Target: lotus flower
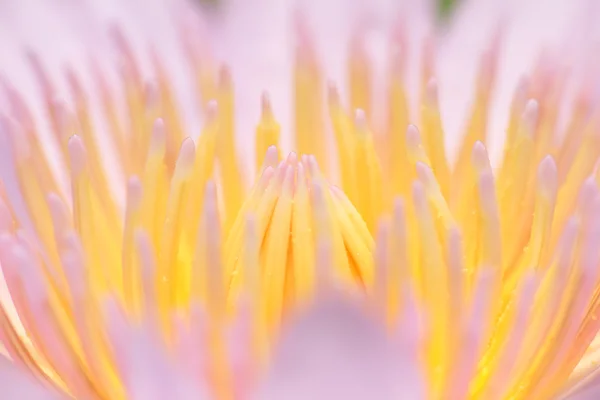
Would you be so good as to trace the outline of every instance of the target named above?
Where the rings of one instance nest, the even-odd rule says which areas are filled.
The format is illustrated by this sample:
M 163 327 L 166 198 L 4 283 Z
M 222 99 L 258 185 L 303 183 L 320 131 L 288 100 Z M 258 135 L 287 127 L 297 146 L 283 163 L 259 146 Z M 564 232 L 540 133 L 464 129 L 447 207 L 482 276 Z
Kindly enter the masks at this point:
M 600 283 L 600 178 L 595 168 L 600 152 L 594 21 L 600 14 L 593 1 L 465 1 L 444 28 L 432 21 L 433 11 L 423 2 L 310 1 L 232 0 L 204 9 L 180 1 L 55 1 L 40 3 L 23 0 L 0 4 L 3 34 L 0 180 L 0 344 L 0 376 L 4 398 L 15 399 L 522 399 L 591 399 L 599 396 L 597 342 Z

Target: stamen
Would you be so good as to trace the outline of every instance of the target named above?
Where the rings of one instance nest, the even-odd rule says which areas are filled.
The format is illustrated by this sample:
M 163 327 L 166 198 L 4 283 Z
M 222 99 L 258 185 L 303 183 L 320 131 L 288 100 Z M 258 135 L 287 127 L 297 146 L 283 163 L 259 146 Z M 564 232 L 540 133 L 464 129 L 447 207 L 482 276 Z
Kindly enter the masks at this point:
M 296 300 L 301 304 L 307 301 L 312 297 L 315 280 L 315 247 L 311 221 L 312 215 L 311 200 L 309 196 L 309 182 L 305 170 L 305 164 L 301 162 L 298 166 L 296 181 L 296 186 L 294 196 L 294 208 L 292 218 L 292 233 L 294 274 L 294 286 L 296 294 Z
M 492 287 L 496 285 L 499 277 L 498 271 L 481 265 L 475 283 L 471 302 L 465 305 L 465 315 L 460 333 L 460 347 L 459 356 L 457 356 L 458 364 L 455 368 L 455 373 L 457 377 L 453 379 L 455 382 L 451 393 L 456 393 L 464 397 L 466 393 L 475 392 L 483 385 L 479 383 L 482 375 L 478 371 L 478 365 L 488 365 L 485 356 L 486 345 L 489 339 L 490 310 L 493 299 L 493 292 Z
M 218 132 L 216 148 L 216 153 L 221 175 L 222 186 L 224 203 L 225 223 L 223 227 L 225 232 L 228 232 L 235 220 L 240 207 L 242 203 L 244 188 L 243 189 L 242 177 L 236 156 L 235 139 L 235 114 L 233 85 L 229 69 L 223 68 L 220 73 L 217 101 L 219 106 L 218 121 Z
M 210 102 L 207 106 L 207 119 L 196 145 L 196 156 L 191 175 L 187 184 L 186 195 L 182 200 L 181 206 L 184 210 L 183 218 L 182 222 L 184 227 L 184 231 L 182 241 L 182 253 L 192 253 L 195 244 L 205 196 L 205 189 L 209 180 L 213 177 L 219 131 L 219 124 L 217 106 L 215 102 Z
M 538 103 L 530 99 L 522 116 L 521 122 L 514 146 L 508 151 L 505 162 L 501 169 L 497 184 L 501 218 L 507 221 L 517 220 L 521 214 L 523 209 L 529 210 L 529 191 L 527 190 L 531 172 L 531 154 L 533 154 L 533 137 L 538 114 Z M 510 224 L 504 224 L 502 228 L 502 240 L 508 255 L 514 254 L 522 249 L 522 242 L 514 235 Z M 509 262 L 513 259 L 506 259 L 505 262 Z
M 364 33 L 358 30 L 353 36 L 350 47 L 348 65 L 348 76 L 349 82 L 348 86 L 350 90 L 350 106 L 352 110 L 359 109 L 364 110 L 366 116 L 371 116 L 371 83 L 369 59 L 366 54 L 364 39 Z
M 120 168 L 126 171 L 130 171 L 140 168 L 138 155 L 140 150 L 136 142 L 129 150 L 126 146 L 126 139 L 124 131 L 119 118 L 118 112 L 116 108 L 116 102 L 108 87 L 106 80 L 96 60 L 90 60 L 89 64 L 92 71 L 96 86 L 99 89 L 102 108 L 104 115 L 108 121 L 108 128 L 109 134 L 114 145 L 118 156 L 116 161 L 119 163 Z M 55 131 L 60 144 L 62 144 L 61 136 L 67 135 L 69 137 L 77 132 L 68 132 L 74 128 L 64 125 L 64 122 L 56 124 L 57 130 Z M 58 114 L 56 119 L 64 119 L 65 115 Z M 55 109 L 55 112 L 62 113 L 61 109 Z M 128 155 L 127 150 L 133 152 Z M 67 131 L 63 131 L 66 127 Z M 145 154 L 141 153 L 142 157 Z
M 96 302 L 98 295 L 91 291 L 96 290 L 90 279 L 90 263 L 85 260 L 84 252 L 81 241 L 75 233 L 71 231 L 65 239 L 68 244 L 61 256 L 62 264 L 69 283 L 74 324 L 76 335 L 71 336 L 78 339 L 73 340 L 73 345 L 85 364 L 84 370 L 89 380 L 93 383 L 95 391 L 100 395 L 121 395 L 121 385 L 115 374 L 112 363 L 109 359 L 109 351 L 102 335 L 101 320 L 91 317 L 99 312 Z
M 315 260 L 315 269 L 316 285 L 320 294 L 325 293 L 334 286 L 334 271 L 335 265 L 333 245 L 332 241 L 333 235 L 333 229 L 327 210 L 327 204 L 324 189 L 320 182 L 314 182 L 311 188 L 312 196 L 312 201 L 313 219 L 315 222 L 314 228 L 316 253 Z
M 571 167 L 567 169 L 556 201 L 556 221 L 557 227 L 561 227 L 570 215 L 574 206 L 575 194 L 586 178 L 592 173 L 595 166 L 600 155 L 600 134 L 597 127 L 600 126 L 600 112 L 597 113 L 584 130 L 581 144 L 576 153 Z M 558 165 L 562 173 L 564 169 L 563 165 Z
M 387 135 L 389 148 L 386 154 L 386 161 L 387 169 L 385 174 L 389 180 L 390 184 L 390 196 L 409 196 L 411 180 L 407 177 L 410 166 L 407 153 L 406 134 L 406 129 L 409 124 L 409 109 L 408 102 L 404 80 L 404 58 L 405 54 L 396 52 L 393 56 L 391 70 L 389 79 L 388 100 L 388 133 Z
M 169 135 L 167 136 L 165 161 L 168 168 L 171 172 L 176 161 L 177 146 L 184 140 L 184 134 L 183 129 L 177 109 L 177 104 L 164 67 L 161 60 L 155 50 L 151 49 L 150 54 L 151 61 L 156 75 L 160 95 L 162 116 L 169 128 Z M 145 141 L 146 136 L 151 132 L 143 130 L 146 125 L 143 111 L 144 101 L 140 86 L 138 95 L 141 108 L 138 136 L 137 144 L 142 145 Z
M 246 216 L 244 237 L 243 262 L 247 277 L 247 293 L 249 301 L 252 307 L 252 323 L 250 329 L 251 338 L 250 339 L 252 348 L 251 352 L 261 364 L 265 362 L 268 350 L 267 341 L 266 305 L 263 293 L 263 286 L 260 268 L 260 243 L 257 234 L 257 222 L 255 217 L 251 214 Z
M 499 357 L 490 364 L 486 365 L 489 380 L 479 393 L 480 398 L 493 399 L 502 399 L 506 392 L 510 387 L 511 371 L 514 371 L 520 359 L 522 359 L 522 351 L 527 349 L 526 334 L 528 331 L 528 324 L 533 313 L 533 308 L 534 300 L 538 287 L 538 278 L 534 273 L 530 272 L 523 279 L 517 298 L 515 308 L 515 315 L 512 328 L 506 340 L 501 353 Z
M 44 199 L 45 190 L 55 191 L 56 187 L 53 189 L 49 186 L 43 184 L 41 178 L 36 171 L 36 158 L 40 157 L 31 138 L 27 133 L 17 122 L 10 120 L 5 122 L 8 133 L 11 135 L 12 143 L 7 150 L 14 149 L 14 170 L 18 179 L 19 191 L 18 196 L 22 196 L 27 209 L 27 219 L 31 216 L 31 219 L 36 229 L 29 231 L 31 235 L 41 242 L 49 251 L 48 256 L 52 263 L 56 263 L 58 258 L 53 248 L 54 240 L 52 234 L 52 230 L 51 217 Z M 26 226 L 27 220 L 21 219 L 18 221 Z M 7 194 L 11 195 L 11 189 L 9 184 Z M 14 192 L 13 196 L 18 194 Z
M 159 318 L 157 314 L 158 306 L 156 283 L 157 259 L 149 236 L 145 231 L 137 229 L 135 233 L 135 237 L 137 256 L 141 278 L 142 296 L 142 302 L 141 313 L 146 326 L 149 330 L 155 334 L 159 332 L 160 326 Z
M 592 113 L 593 107 L 593 103 L 589 98 L 589 92 L 588 83 L 585 82 L 586 87 L 581 89 L 579 94 L 575 100 L 575 105 L 566 128 L 564 138 L 559 149 L 556 150 L 557 156 L 557 163 L 559 167 L 559 182 L 563 183 L 582 144 L 582 141 L 591 124 L 598 124 L 597 112 Z
M 52 104 L 52 113 L 56 115 L 56 128 L 57 130 L 55 134 L 60 150 L 67 167 L 69 167 L 68 142 L 69 138 L 74 135 L 80 130 L 74 113 L 63 99 L 55 99 Z
M 238 217 L 225 242 L 224 248 L 225 262 L 225 276 L 230 277 L 229 288 L 229 295 L 237 295 L 242 281 L 243 269 L 238 266 L 239 254 L 235 251 L 242 248 L 244 227 L 245 221 L 244 216 L 251 212 L 254 214 L 257 221 L 257 235 L 261 244 L 264 234 L 260 230 L 260 222 L 257 215 L 259 203 L 263 197 L 267 195 L 267 191 L 272 190 L 271 186 L 277 178 L 277 173 L 272 167 L 267 167 L 264 171 L 248 196 L 246 201 L 241 208 Z
M 464 193 L 460 213 L 460 220 L 466 236 L 473 239 L 466 241 L 466 266 L 468 282 L 468 287 L 472 289 L 473 279 L 479 266 L 486 265 L 496 269 L 501 267 L 501 254 L 502 247 L 500 227 L 500 217 L 498 208 L 494 178 L 485 146 L 480 142 L 476 142 L 473 148 L 472 157 L 472 178 L 474 182 L 474 186 L 471 190 Z
M 356 180 L 356 187 L 361 189 L 357 192 L 358 197 L 354 200 L 358 209 L 368 226 L 370 232 L 374 232 L 376 228 L 376 224 L 377 216 L 383 211 L 383 204 L 382 199 L 383 195 L 382 176 L 381 166 L 378 161 L 374 147 L 372 135 L 368 128 L 365 113 L 361 110 L 357 110 L 355 118 L 355 145 L 353 161 L 354 165 L 354 176 Z
M 328 88 L 329 112 L 329 116 L 331 121 L 337 147 L 337 153 L 338 159 L 340 180 L 342 188 L 349 197 L 354 199 L 357 198 L 356 181 L 354 177 L 355 174 L 353 161 L 354 155 L 354 139 L 352 121 L 343 108 L 340 102 L 339 93 L 336 87 L 331 83 Z
M 91 184 L 94 189 L 94 193 L 93 197 L 97 197 L 97 200 L 92 200 L 102 208 L 106 221 L 112 229 L 112 232 L 121 231 L 120 221 L 115 205 L 106 174 L 103 167 L 102 160 L 94 126 L 92 122 L 88 103 L 85 97 L 83 89 L 79 80 L 73 71 L 67 70 L 67 79 L 73 97 L 75 102 L 77 117 L 80 123 L 81 131 L 81 139 L 86 146 L 87 154 L 89 161 L 88 166 Z
M 431 168 L 427 165 L 421 162 L 416 162 L 416 169 L 418 180 L 423 184 L 428 199 L 434 207 L 437 213 L 438 217 L 445 225 L 446 229 L 454 225 L 454 220 L 436 179 Z
M 290 243 L 294 189 L 295 171 L 291 165 L 285 166 L 284 178 L 280 193 L 272 215 L 270 225 L 265 237 L 264 269 L 263 282 L 265 294 L 269 300 L 267 306 L 267 319 L 269 326 L 275 327 L 279 326 L 283 313 L 284 300 L 287 290 L 286 286 L 287 274 L 293 275 L 293 271 L 289 270 L 288 255 Z
M 221 256 L 221 226 L 217 209 L 216 188 L 213 182 L 209 181 L 206 187 L 206 194 L 204 204 L 204 208 L 193 265 L 193 284 L 192 293 L 194 293 L 193 298 L 201 298 L 207 305 L 211 319 L 215 321 L 219 321 L 223 318 L 226 304 L 223 270 Z
M 18 260 L 14 253 L 14 248 L 18 245 L 15 238 L 7 234 L 3 234 L 0 238 L 0 265 L 2 269 L 3 278 L 10 295 L 11 302 L 14 308 L 9 314 L 4 311 L 5 306 L 2 307 L 3 315 L 2 328 L 3 332 L 9 339 L 7 348 L 17 355 L 17 359 L 20 359 L 27 368 L 31 368 L 35 375 L 36 375 L 44 380 L 48 380 L 48 374 L 52 372 L 48 370 L 48 365 L 46 361 L 27 334 L 31 324 L 28 320 L 25 300 L 19 279 Z
M 448 278 L 444 260 L 433 219 L 431 215 L 427 201 L 424 186 L 417 180 L 413 185 L 413 199 L 418 225 L 419 238 L 422 244 L 420 255 L 422 270 L 422 287 L 424 299 L 432 324 L 431 329 L 433 334 L 428 353 L 428 358 L 433 386 L 432 390 L 435 394 L 441 389 L 440 385 L 443 381 L 449 358 L 446 335 L 449 321 L 448 296 L 447 286 Z
M 535 298 L 534 308 L 529 318 L 529 328 L 525 333 L 521 347 L 518 351 L 518 356 L 513 356 L 512 365 L 507 366 L 515 369 L 519 365 L 529 362 L 541 348 L 547 333 L 552 327 L 567 287 L 570 270 L 573 266 L 573 260 L 578 230 L 578 225 L 575 219 L 571 219 L 567 224 L 556 251 L 550 268 L 544 277 Z M 513 337 L 518 333 L 512 332 Z
M 277 150 L 280 140 L 280 127 L 274 117 L 271 104 L 268 93 L 263 93 L 261 100 L 261 118 L 256 130 L 255 155 L 257 171 L 259 170 L 264 163 L 265 154 L 269 155 L 268 149 L 274 146 Z M 277 153 L 277 161 L 282 157 Z
M 431 79 L 427 85 L 426 95 L 423 102 L 421 119 L 422 123 L 422 129 L 426 151 L 431 161 L 431 167 L 439 184 L 443 197 L 447 199 L 449 194 L 450 174 L 448 164 L 446 158 L 446 152 L 444 140 L 444 134 L 439 107 L 437 83 L 435 79 Z
M 488 265 L 493 268 L 501 268 L 502 264 L 502 249 L 501 226 L 494 181 L 491 171 L 486 171 L 481 173 L 478 184 L 479 192 L 479 202 L 481 211 L 482 223 L 482 243 L 480 259 L 480 263 L 484 265 Z
M 508 257 L 514 257 L 510 263 L 513 268 L 507 271 L 513 282 L 527 269 L 531 268 L 540 269 L 544 268 L 548 262 L 548 253 L 550 237 L 555 206 L 557 189 L 558 185 L 557 180 L 557 172 L 556 165 L 551 157 L 547 156 L 540 164 L 537 175 L 537 186 L 535 196 L 535 204 L 533 218 L 532 222 L 526 221 L 527 226 L 531 226 L 530 236 L 528 242 L 524 237 L 512 242 L 521 243 L 528 243 L 522 253 L 520 247 L 514 250 L 519 253 L 509 253 Z M 527 229 L 524 227 L 517 232 L 527 232 Z M 511 287 L 509 283 L 506 287 Z
M 300 154 L 312 154 L 324 163 L 327 158 L 327 150 L 324 138 L 324 129 L 322 121 L 322 102 L 321 97 L 322 86 L 321 73 L 315 57 L 313 48 L 305 22 L 300 16 L 296 22 L 296 33 L 297 46 L 295 52 L 294 77 L 294 107 L 296 151 Z
M 35 323 L 28 328 L 28 334 L 43 354 L 54 372 L 52 378 L 58 385 L 76 395 L 90 395 L 91 391 L 87 380 L 81 373 L 81 365 L 77 362 L 77 358 L 73 351 L 73 346 L 61 330 L 60 319 L 55 316 L 56 312 L 61 313 L 62 307 L 53 300 L 44 281 L 39 264 L 32 258 L 32 254 L 24 248 L 16 246 L 14 250 L 18 265 L 21 283 L 23 287 L 29 313 L 23 315 L 29 315 Z
M 0 171 L 2 178 L 2 186 L 6 196 L 9 201 L 16 220 L 19 225 L 33 234 L 35 234 L 35 226 L 28 211 L 23 194 L 20 187 L 19 177 L 16 171 L 20 156 L 14 146 L 9 129 L 7 120 L 0 117 Z
M 398 315 L 398 311 L 405 305 L 402 302 L 402 285 L 406 282 L 414 281 L 412 274 L 413 269 L 409 262 L 408 252 L 407 229 L 406 212 L 404 202 L 399 198 L 395 198 L 394 205 L 389 241 L 390 241 L 389 252 L 388 289 L 389 293 L 388 302 L 389 318 L 394 318 Z
M 536 364 L 531 365 L 530 374 L 525 375 L 524 384 L 520 385 L 516 391 L 535 396 L 539 394 L 544 395 L 556 391 L 556 382 L 566 378 L 563 374 L 575 365 L 564 365 L 585 316 L 598 281 L 598 275 L 597 266 L 600 261 L 600 250 L 597 245 L 600 235 L 598 227 L 600 206 L 597 196 L 590 215 L 592 219 L 590 229 L 583 229 L 584 233 L 582 240 L 577 267 L 571 274 L 566 294 L 563 298 L 562 309 L 565 313 L 559 309 L 559 317 L 554 321 L 561 322 L 554 333 L 558 335 L 552 344 L 547 341 L 545 347 L 539 352 L 537 356 L 546 356 L 544 362 L 548 363 L 544 375 L 540 376 L 540 369 L 533 370 Z M 569 303 L 565 304 L 569 299 Z
M 472 183 L 471 174 L 469 173 L 470 167 L 470 159 L 472 147 L 477 141 L 485 141 L 487 132 L 488 117 L 493 90 L 493 84 L 495 79 L 501 35 L 501 29 L 499 29 L 496 35 L 492 40 L 491 47 L 481 58 L 472 112 L 467 125 L 465 135 L 460 147 L 456 164 L 452 174 L 453 182 L 457 184 L 454 189 L 454 193 L 458 194 L 466 192 Z M 455 205 L 455 199 L 451 202 Z
M 279 149 L 275 146 L 269 146 L 267 149 L 266 154 L 264 157 L 264 161 L 262 167 L 260 171 L 260 174 L 264 173 L 265 170 L 270 167 L 271 168 L 276 168 L 279 162 L 280 162 Z
M 376 240 L 376 246 L 374 254 L 375 262 L 375 280 L 373 290 L 374 304 L 376 308 L 376 312 L 380 313 L 385 318 L 389 314 L 388 305 L 389 292 L 388 291 L 388 284 L 390 276 L 391 263 L 389 257 L 391 252 L 389 248 L 390 244 L 390 238 L 391 224 L 389 220 L 382 220 L 379 225 Z
M 123 289 L 125 305 L 132 314 L 137 315 L 140 307 L 138 300 L 140 297 L 139 272 L 136 267 L 134 245 L 134 227 L 139 224 L 139 213 L 142 200 L 142 188 L 140 180 L 134 176 L 129 179 L 127 189 L 127 200 L 125 214 L 125 220 L 123 236 L 122 257 Z
M 162 119 L 157 119 L 154 124 L 142 179 L 142 185 L 144 192 L 140 209 L 140 225 L 149 235 L 155 248 L 159 248 L 162 232 L 163 223 L 165 218 L 169 184 L 164 159 L 166 148 L 166 132 L 164 123 Z
M 416 165 L 417 162 L 420 162 L 430 166 L 431 164 L 423 147 L 420 134 L 418 128 L 414 125 L 410 124 L 406 131 L 406 139 L 407 151 L 409 159 L 412 165 Z M 412 174 L 413 180 L 417 177 L 415 172 L 413 176 Z
M 525 108 L 527 103 L 530 83 L 528 76 L 523 76 L 519 81 L 515 90 L 511 104 L 509 121 L 507 131 L 507 136 L 504 143 L 505 153 L 514 146 L 519 127 L 522 112 Z
M 166 327 L 168 316 L 168 309 L 173 306 L 180 306 L 185 303 L 186 296 L 188 292 L 187 277 L 179 263 L 178 257 L 180 241 L 182 232 L 183 212 L 182 202 L 188 190 L 187 186 L 193 167 L 196 155 L 196 151 L 192 139 L 188 138 L 182 143 L 170 185 L 166 211 L 166 216 L 162 230 L 157 276 L 159 288 L 159 300 L 163 321 Z
M 372 285 L 374 278 L 374 271 L 372 254 L 374 247 L 374 243 L 367 226 L 365 222 L 349 200 L 342 191 L 335 187 L 330 187 L 330 210 L 334 214 L 340 229 L 347 255 L 347 260 L 350 264 L 350 270 L 355 279 L 357 279 L 368 288 Z M 340 263 L 346 265 L 346 258 L 341 255 L 343 253 L 335 253 L 341 256 Z M 335 242 L 339 249 L 341 243 Z
M 91 289 L 98 294 L 105 293 L 109 287 L 110 274 L 105 271 L 105 267 L 101 267 L 102 252 L 98 249 L 96 238 L 98 234 L 98 227 L 93 223 L 96 221 L 91 197 L 93 196 L 90 183 L 90 178 L 88 170 L 88 159 L 86 150 L 80 137 L 74 136 L 69 139 L 68 148 L 70 157 L 73 213 L 73 219 L 75 231 L 81 239 L 82 245 L 85 250 L 86 262 L 90 269 L 89 282 Z

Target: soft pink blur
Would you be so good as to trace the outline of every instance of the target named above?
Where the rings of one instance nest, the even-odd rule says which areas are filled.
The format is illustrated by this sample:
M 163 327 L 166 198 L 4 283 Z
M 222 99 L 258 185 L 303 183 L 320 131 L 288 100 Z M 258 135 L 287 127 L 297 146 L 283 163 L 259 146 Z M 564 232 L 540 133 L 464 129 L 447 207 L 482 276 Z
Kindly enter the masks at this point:
M 399 346 L 393 347 L 384 332 L 380 323 L 366 316 L 356 305 L 338 298 L 322 299 L 319 306 L 300 316 L 293 326 L 283 332 L 283 337 L 271 367 L 271 372 L 257 398 L 264 400 L 337 399 L 357 400 L 371 398 L 381 400 L 404 398 L 409 399 L 418 398 L 419 382 L 405 379 L 408 372 L 394 365 L 400 357 Z
M 18 369 L 9 361 L 0 355 L 0 386 L 2 389 L 2 398 L 7 399 L 45 400 L 63 400 L 67 399 L 56 392 L 50 389 L 43 387 L 41 383 L 35 381 L 34 377 Z
M 114 75 L 115 58 L 107 33 L 113 23 L 122 28 L 143 61 L 150 46 L 156 48 L 166 64 L 177 92 L 185 118 L 193 133 L 197 131 L 200 121 L 189 67 L 182 59 L 181 31 L 184 27 L 197 45 L 208 44 L 217 59 L 231 66 L 236 87 L 238 149 L 252 149 L 254 128 L 259 116 L 261 91 L 270 92 L 276 115 L 284 128 L 283 143 L 285 150 L 291 149 L 291 70 L 294 45 L 293 18 L 298 10 L 305 16 L 316 40 L 318 54 L 327 79 L 338 84 L 343 95 L 345 91 L 345 62 L 349 37 L 358 25 L 366 23 L 369 51 L 376 71 L 374 92 L 382 94 L 388 51 L 386 41 L 396 21 L 403 21 L 409 36 L 409 58 L 408 83 L 414 101 L 417 84 L 418 50 L 432 23 L 428 0 L 350 0 L 227 0 L 218 11 L 199 15 L 186 0 L 52 0 L 44 3 L 32 0 L 0 1 L 0 43 L 3 49 L 0 71 L 10 82 L 22 88 L 30 101 L 36 103 L 37 93 L 22 55 L 25 47 L 35 49 L 56 78 L 60 76 L 62 67 L 68 65 L 86 71 L 90 56 Z M 552 60 L 577 68 L 573 63 L 597 42 L 599 30 L 592 23 L 600 11 L 594 0 L 465 0 L 448 25 L 439 30 L 437 72 L 449 151 L 455 152 L 473 92 L 473 84 L 478 58 L 488 45 L 501 20 L 506 34 L 501 53 L 499 76 L 492 118 L 490 141 L 493 155 L 497 155 L 503 136 L 510 100 L 518 79 L 530 70 L 545 49 L 551 48 Z M 379 107 L 374 114 L 381 116 L 384 107 Z M 252 164 L 248 150 L 247 165 Z
M 209 44 L 217 59 L 230 65 L 236 87 L 238 149 L 246 149 L 244 163 L 252 166 L 253 130 L 258 119 L 261 91 L 269 91 L 275 112 L 284 129 L 284 149 L 291 147 L 291 72 L 294 41 L 292 26 L 294 12 L 303 12 L 315 37 L 321 64 L 328 79 L 338 83 L 344 96 L 345 77 L 344 66 L 349 36 L 360 22 L 368 26 L 368 45 L 377 73 L 375 93 L 382 93 L 387 57 L 386 39 L 397 20 L 404 21 L 410 36 L 408 77 L 413 99 L 417 85 L 418 50 L 432 23 L 425 1 L 363 0 L 230 0 L 224 6 L 222 15 L 199 15 L 183 0 L 47 0 L 0 0 L 0 73 L 5 80 L 20 90 L 33 107 L 43 137 L 49 138 L 38 93 L 24 56 L 26 48 L 36 52 L 57 82 L 60 96 L 67 98 L 63 67 L 70 66 L 82 74 L 89 91 L 89 62 L 97 62 L 109 73 L 113 87 L 117 71 L 114 67 L 116 59 L 108 33 L 112 24 L 117 24 L 131 41 L 142 62 L 145 78 L 151 78 L 147 60 L 147 48 L 155 48 L 168 67 L 186 122 L 194 135 L 201 123 L 191 72 L 184 59 L 180 36 L 183 29 L 198 40 L 197 45 Z M 501 21 L 506 35 L 503 44 L 489 141 L 493 156 L 500 152 L 511 97 L 519 78 L 530 70 L 543 51 L 550 47 L 550 60 L 572 69 L 582 77 L 586 76 L 581 67 L 588 50 L 597 50 L 600 29 L 592 23 L 600 16 L 598 2 L 593 0 L 466 0 L 438 40 L 437 74 L 448 149 L 455 151 L 471 98 L 478 58 L 488 44 Z M 390 351 L 377 326 L 353 307 L 337 300 L 324 303 L 307 315 L 284 337 L 263 393 L 264 399 L 297 398 L 375 398 L 379 399 L 398 398 L 393 376 L 387 375 Z M 51 394 L 37 394 L 44 390 L 0 357 L 0 386 L 9 393 L 8 398 L 46 399 L 59 398 Z M 141 337 L 134 351 L 161 364 L 163 356 L 142 348 L 150 343 Z M 140 370 L 142 387 L 158 372 Z M 595 91 L 597 82 L 585 82 Z M 111 165 L 111 153 L 107 152 L 107 165 Z M 55 158 L 56 169 L 60 170 L 60 161 Z M 117 178 L 120 171 L 111 171 Z M 49 143 L 48 152 L 55 151 Z

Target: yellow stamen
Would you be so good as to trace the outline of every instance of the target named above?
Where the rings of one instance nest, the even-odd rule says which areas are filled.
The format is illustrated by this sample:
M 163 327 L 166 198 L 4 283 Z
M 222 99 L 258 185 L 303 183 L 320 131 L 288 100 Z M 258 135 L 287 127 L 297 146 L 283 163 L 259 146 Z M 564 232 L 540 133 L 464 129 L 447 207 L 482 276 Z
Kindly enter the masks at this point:
M 260 121 L 256 129 L 255 157 L 257 170 L 263 165 L 264 157 L 267 153 L 268 148 L 272 146 L 278 146 L 280 138 L 280 127 L 274 117 L 270 101 L 267 94 L 263 94 L 262 101 L 262 112 Z

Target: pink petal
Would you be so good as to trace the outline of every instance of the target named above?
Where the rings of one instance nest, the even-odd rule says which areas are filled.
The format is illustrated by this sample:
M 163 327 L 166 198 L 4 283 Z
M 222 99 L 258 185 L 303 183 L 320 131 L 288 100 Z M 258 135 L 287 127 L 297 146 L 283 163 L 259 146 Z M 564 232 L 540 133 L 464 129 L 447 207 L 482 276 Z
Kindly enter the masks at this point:
M 400 396 L 392 372 L 402 373 L 392 368 L 391 346 L 384 334 L 381 325 L 367 316 L 350 299 L 336 298 L 327 298 L 320 301 L 290 324 L 281 340 L 265 382 L 257 398 L 262 400 L 279 399 L 293 400 L 298 399 L 376 399 L 381 400 L 407 397 Z M 402 388 L 405 394 L 411 388 Z
M 2 398 L 9 399 L 44 400 L 54 400 L 67 399 L 67 397 L 60 394 L 56 391 L 45 387 L 31 375 L 17 367 L 4 357 L 0 355 L 0 386 L 2 393 Z

